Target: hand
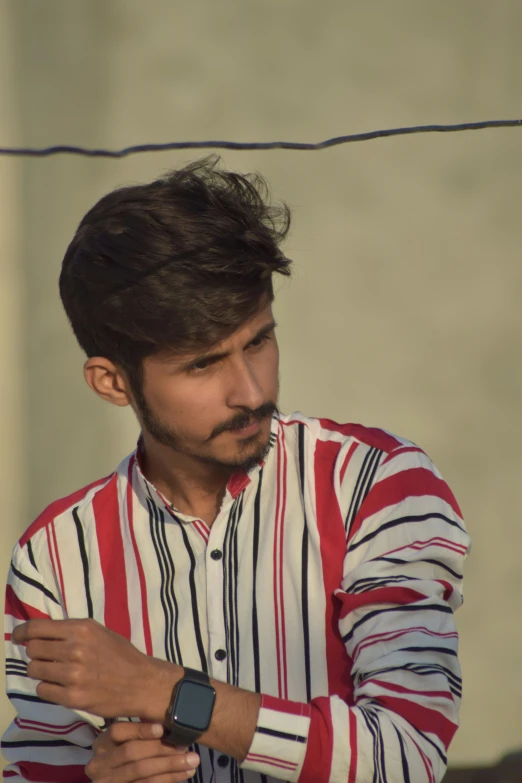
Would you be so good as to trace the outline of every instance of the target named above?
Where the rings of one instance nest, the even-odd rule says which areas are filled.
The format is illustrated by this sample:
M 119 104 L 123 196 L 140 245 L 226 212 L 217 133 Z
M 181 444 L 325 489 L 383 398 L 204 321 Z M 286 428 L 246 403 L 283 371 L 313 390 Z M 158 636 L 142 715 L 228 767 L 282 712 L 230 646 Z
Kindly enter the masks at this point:
M 26 644 L 26 654 L 31 659 L 27 670 L 29 677 L 41 681 L 35 690 L 41 699 L 73 709 L 80 709 L 105 718 L 116 717 L 139 717 L 146 720 L 162 720 L 168 706 L 173 686 L 182 675 L 182 668 L 143 654 L 128 641 L 92 619 L 78 620 L 58 620 L 34 619 L 17 626 L 11 636 L 15 644 Z
M 198 755 L 194 753 L 187 753 L 185 748 L 173 748 L 162 743 L 160 739 L 163 733 L 163 727 L 158 724 L 117 722 L 97 737 L 93 744 L 94 756 L 84 770 L 93 783 L 126 783 L 142 781 L 149 783 L 177 783 L 188 779 L 193 776 L 196 768 L 200 762 Z

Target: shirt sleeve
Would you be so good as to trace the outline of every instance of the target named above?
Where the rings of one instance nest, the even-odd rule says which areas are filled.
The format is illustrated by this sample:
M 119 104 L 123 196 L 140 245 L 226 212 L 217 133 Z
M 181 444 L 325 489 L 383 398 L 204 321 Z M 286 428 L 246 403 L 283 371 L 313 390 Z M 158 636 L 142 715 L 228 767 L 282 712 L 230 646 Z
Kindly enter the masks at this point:
M 4 780 L 14 783 L 21 781 L 37 781 L 41 783 L 89 783 L 84 768 L 92 756 L 92 743 L 101 728 L 100 719 L 83 712 L 75 711 L 43 701 L 36 694 L 37 682 L 27 675 L 28 660 L 24 647 L 11 643 L 11 633 L 17 625 L 34 618 L 65 619 L 65 612 L 50 586 L 46 585 L 27 552 L 27 546 L 23 548 L 17 546 L 14 551 L 6 589 L 5 614 L 5 629 L 7 694 L 17 712 L 15 719 L 4 733 L 1 745 L 3 755 L 9 763 L 3 771 Z
M 402 445 L 381 457 L 373 480 L 349 525 L 342 583 L 334 593 L 339 604 L 339 630 L 352 663 L 353 703 L 348 705 L 338 696 L 321 696 L 304 705 L 263 695 L 255 736 L 242 767 L 299 783 L 439 783 L 446 769 L 446 750 L 457 728 L 461 693 L 461 677 L 457 654 L 458 640 L 453 613 L 462 603 L 462 570 L 469 543 L 460 510 L 449 488 L 426 455 L 415 447 Z

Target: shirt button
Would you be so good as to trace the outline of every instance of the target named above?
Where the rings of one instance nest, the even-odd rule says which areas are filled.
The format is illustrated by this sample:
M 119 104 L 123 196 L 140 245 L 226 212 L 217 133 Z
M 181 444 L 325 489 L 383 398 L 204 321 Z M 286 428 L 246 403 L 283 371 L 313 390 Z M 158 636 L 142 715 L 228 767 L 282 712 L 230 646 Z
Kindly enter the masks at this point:
M 226 658 L 227 654 L 225 650 L 223 649 L 218 649 L 215 653 L 215 657 L 218 661 L 222 661 Z
M 227 766 L 228 766 L 229 761 L 228 757 L 224 755 L 220 755 L 218 758 L 218 765 L 223 768 Z
M 219 561 L 222 557 L 222 553 L 220 550 L 216 549 L 211 552 L 211 558 L 217 561 L 218 559 Z

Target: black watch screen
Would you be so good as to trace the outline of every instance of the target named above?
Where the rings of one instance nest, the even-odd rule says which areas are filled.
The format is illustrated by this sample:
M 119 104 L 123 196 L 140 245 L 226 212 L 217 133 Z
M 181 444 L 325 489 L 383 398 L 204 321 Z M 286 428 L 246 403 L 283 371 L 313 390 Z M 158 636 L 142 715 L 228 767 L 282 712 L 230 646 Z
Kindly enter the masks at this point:
M 171 708 L 171 718 L 176 725 L 199 732 L 204 732 L 210 724 L 215 697 L 215 691 L 207 685 L 187 680 L 182 680 L 177 689 L 174 702 Z

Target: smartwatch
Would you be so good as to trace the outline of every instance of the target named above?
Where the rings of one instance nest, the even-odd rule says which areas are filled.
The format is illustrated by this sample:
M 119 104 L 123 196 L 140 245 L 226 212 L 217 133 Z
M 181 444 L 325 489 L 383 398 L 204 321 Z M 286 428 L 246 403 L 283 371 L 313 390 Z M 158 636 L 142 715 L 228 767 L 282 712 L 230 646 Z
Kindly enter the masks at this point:
M 178 681 L 174 687 L 164 723 L 165 732 L 163 738 L 164 743 L 175 746 L 191 746 L 208 729 L 211 719 L 216 695 L 209 678 L 205 673 L 185 667 L 182 679 Z

